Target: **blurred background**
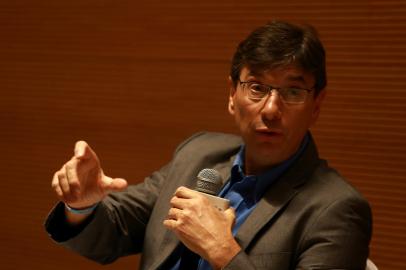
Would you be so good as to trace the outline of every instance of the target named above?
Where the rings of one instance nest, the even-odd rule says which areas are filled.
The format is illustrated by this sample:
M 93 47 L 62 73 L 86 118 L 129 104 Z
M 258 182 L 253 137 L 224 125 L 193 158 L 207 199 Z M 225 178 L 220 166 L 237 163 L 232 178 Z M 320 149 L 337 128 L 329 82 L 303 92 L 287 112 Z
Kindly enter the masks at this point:
M 43 228 L 44 218 L 57 200 L 50 186 L 52 175 L 72 154 L 75 141 L 82 139 L 88 141 L 98 154 L 107 175 L 126 178 L 130 183 L 137 183 L 170 160 L 174 148 L 187 137 L 200 130 L 237 132 L 226 108 L 228 89 L 226 82 L 232 55 L 237 44 L 254 28 L 275 19 L 312 24 L 318 29 L 328 54 L 328 95 L 319 121 L 313 130 L 322 157 L 327 159 L 370 201 L 374 216 L 374 230 L 370 256 L 380 269 L 406 269 L 406 191 L 406 1 L 402 0 L 329 0 L 286 0 L 282 1 L 256 0 L 191 1 L 181 0 L 164 1 L 150 0 L 76 0 L 64 1 L 42 0 L 17 0 L 0 2 L 0 160 L 1 196 L 0 249 L 1 269 L 137 269 L 139 256 L 123 258 L 108 266 L 101 266 L 57 245 L 50 240 Z

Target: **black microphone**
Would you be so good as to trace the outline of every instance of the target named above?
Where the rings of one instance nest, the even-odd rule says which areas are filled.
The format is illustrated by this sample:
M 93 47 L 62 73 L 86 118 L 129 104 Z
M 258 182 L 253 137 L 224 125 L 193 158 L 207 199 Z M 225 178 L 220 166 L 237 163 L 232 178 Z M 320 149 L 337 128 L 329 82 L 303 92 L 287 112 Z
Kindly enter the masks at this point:
M 207 168 L 200 171 L 197 176 L 197 181 L 195 190 L 201 193 L 207 197 L 212 204 L 217 208 L 221 210 L 226 210 L 229 206 L 229 200 L 216 196 L 220 190 L 222 186 L 222 179 L 217 170 Z

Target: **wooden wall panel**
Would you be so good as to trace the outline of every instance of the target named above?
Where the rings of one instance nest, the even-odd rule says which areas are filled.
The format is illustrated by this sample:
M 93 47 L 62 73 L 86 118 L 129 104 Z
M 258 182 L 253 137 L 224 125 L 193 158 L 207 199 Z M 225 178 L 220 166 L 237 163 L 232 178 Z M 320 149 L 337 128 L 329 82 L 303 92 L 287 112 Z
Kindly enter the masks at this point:
M 122 1 L 103 0 L 39 1 L 20 0 L 0 2 L 0 149 L 1 205 L 0 239 L 1 269 L 102 269 L 99 265 L 82 258 L 52 243 L 43 231 L 44 218 L 56 199 L 50 188 L 51 175 L 71 155 L 74 141 L 85 138 L 98 152 L 106 173 L 127 178 L 132 183 L 142 181 L 143 177 L 169 160 L 174 147 L 186 137 L 199 130 L 236 132 L 226 109 L 229 62 L 236 44 L 255 27 L 273 19 L 280 19 L 313 24 L 319 31 L 328 53 L 328 96 L 319 122 L 313 130 L 322 155 L 368 198 L 372 205 L 374 217 L 374 234 L 371 246 L 371 257 L 381 269 L 406 269 L 406 261 L 402 253 L 406 248 L 406 186 L 405 181 L 406 169 L 406 93 L 406 4 L 404 0 L 308 1 L 289 0 L 280 2 L 260 0 L 245 1 L 233 0 L 196 2 L 183 0 L 165 1 L 148 0 Z M 136 269 L 138 256 L 121 259 L 103 269 Z

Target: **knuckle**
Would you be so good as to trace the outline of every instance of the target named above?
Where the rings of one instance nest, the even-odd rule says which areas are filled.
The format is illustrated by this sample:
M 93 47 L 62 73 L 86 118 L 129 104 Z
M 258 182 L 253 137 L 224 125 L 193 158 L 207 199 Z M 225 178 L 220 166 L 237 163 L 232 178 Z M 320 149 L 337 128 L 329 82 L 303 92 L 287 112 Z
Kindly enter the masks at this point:
M 63 168 L 65 167 L 61 168 L 61 170 L 57 171 L 55 174 L 56 177 L 58 178 L 65 174 L 65 168 Z
M 187 210 L 190 211 L 197 211 L 202 204 L 200 204 L 200 203 L 198 200 L 193 202 L 188 202 L 188 205 Z
M 182 211 L 181 212 L 182 219 L 186 220 L 191 219 L 189 218 L 193 215 L 193 211 L 189 209 L 186 209 Z
M 57 189 L 59 186 L 60 185 L 56 182 L 54 180 L 51 184 L 51 186 L 53 189 Z
M 64 166 L 66 170 L 67 170 L 71 168 L 72 160 L 70 160 L 66 162 Z
M 51 187 L 55 188 L 58 184 L 58 176 L 56 172 L 53 176 L 51 183 Z
M 177 219 L 175 224 L 176 228 L 181 229 L 185 227 L 185 221 L 182 219 Z
M 181 186 L 177 188 L 176 193 L 181 192 L 182 192 L 186 189 L 185 188 L 184 186 Z
M 176 216 L 176 209 L 175 208 L 171 208 L 169 211 L 169 215 L 174 216 Z
M 187 214 L 185 212 L 187 211 L 185 210 L 181 211 L 179 211 L 178 215 L 177 213 L 178 220 L 182 220 L 182 221 L 187 219 Z
M 69 171 L 75 169 L 75 161 L 71 160 L 69 160 L 65 165 L 66 171 Z
M 61 188 L 58 186 L 54 186 L 53 188 L 55 192 L 59 195 L 62 195 L 63 194 Z
M 58 192 L 56 192 L 57 197 L 61 200 L 65 201 L 65 199 L 64 194 L 60 191 Z
M 59 182 L 60 181 L 61 181 L 67 178 L 66 174 L 64 173 L 58 173 L 57 177 Z
M 80 189 L 78 186 L 74 186 L 72 187 L 71 185 L 70 189 L 70 193 L 74 196 L 77 197 L 81 194 Z
M 172 205 L 176 203 L 177 198 L 176 197 L 172 197 L 170 201 L 171 206 Z
M 175 230 L 176 228 L 176 222 L 172 220 L 166 220 L 163 222 L 165 223 L 163 224 L 171 230 Z
M 204 196 L 203 195 L 201 196 L 196 197 L 197 204 L 202 205 L 204 205 L 208 203 L 208 199 Z
M 79 180 L 74 178 L 72 179 L 70 179 L 69 184 L 71 188 L 79 188 L 80 186 Z

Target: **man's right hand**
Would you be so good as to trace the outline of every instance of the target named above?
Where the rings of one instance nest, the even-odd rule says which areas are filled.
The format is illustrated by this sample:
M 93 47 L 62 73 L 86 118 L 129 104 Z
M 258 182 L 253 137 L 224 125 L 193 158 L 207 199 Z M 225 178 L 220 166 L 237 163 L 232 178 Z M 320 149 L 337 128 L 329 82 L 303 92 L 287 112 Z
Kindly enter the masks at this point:
M 118 178 L 114 179 L 105 175 L 102 170 L 99 160 L 96 154 L 85 141 L 78 141 L 75 146 L 74 155 L 69 161 L 64 164 L 60 170 L 55 173 L 52 182 L 52 187 L 59 198 L 69 206 L 76 209 L 83 209 L 91 206 L 99 202 L 110 192 L 124 190 L 127 186 L 126 180 Z

